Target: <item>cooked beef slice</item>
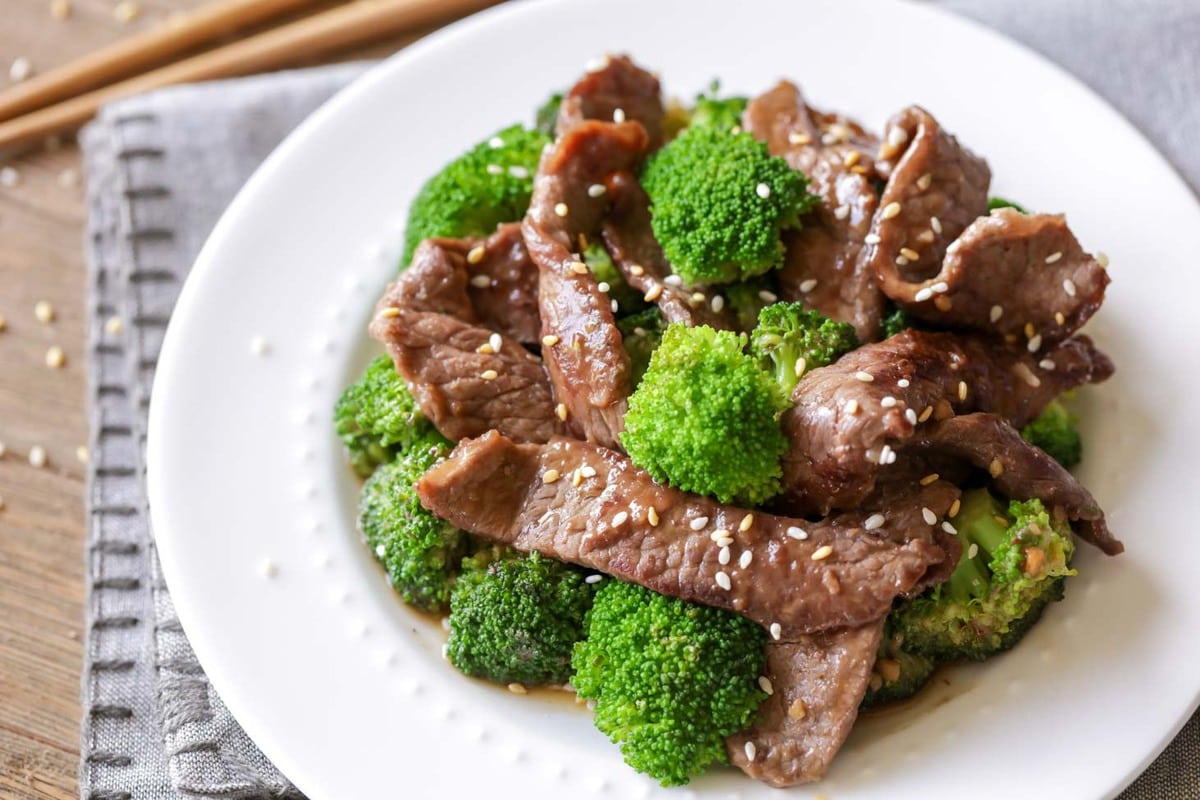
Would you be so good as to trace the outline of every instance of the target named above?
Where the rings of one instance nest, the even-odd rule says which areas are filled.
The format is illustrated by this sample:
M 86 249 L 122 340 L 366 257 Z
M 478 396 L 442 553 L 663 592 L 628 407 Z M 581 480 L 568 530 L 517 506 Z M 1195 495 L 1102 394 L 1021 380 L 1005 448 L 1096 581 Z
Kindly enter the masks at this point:
M 539 324 L 535 313 L 530 314 L 531 293 L 536 291 L 536 275 L 524 252 L 517 226 L 508 224 L 486 239 L 430 239 L 420 244 L 408 269 L 384 292 L 370 327 L 371 335 L 383 343 L 427 417 L 443 435 L 455 439 L 496 428 L 519 441 L 543 441 L 566 430 L 554 412 L 549 380 L 541 361 L 522 347 L 514 337 L 526 338 L 531 327 Z M 506 317 L 495 299 L 483 296 L 489 289 L 508 295 L 520 312 Z M 489 288 L 471 286 L 472 278 L 488 274 Z
M 497 232 L 482 242 L 465 240 L 470 248 L 465 251 L 466 268 L 470 276 L 467 291 L 481 325 L 525 344 L 534 344 L 539 341 L 540 321 L 537 302 L 538 271 L 528 256 L 519 222 L 499 226 Z
M 578 254 L 597 232 L 610 204 L 607 194 L 588 192 L 591 186 L 607 184 L 614 174 L 631 171 L 645 152 L 648 136 L 639 122 L 607 123 L 586 120 L 575 125 L 543 156 L 535 181 L 532 201 L 523 225 L 526 246 L 539 271 L 538 302 L 541 321 L 542 352 L 554 391 L 555 401 L 563 407 L 568 428 L 575 435 L 617 449 L 630 387 L 630 365 L 608 298 Z
M 547 445 L 519 445 L 495 432 L 460 443 L 447 459 L 430 470 L 416 486 L 424 506 L 467 532 L 525 551 L 534 551 L 597 570 L 668 595 L 733 611 L 761 624 L 784 640 L 819 630 L 864 624 L 887 614 L 894 599 L 919 590 L 927 573 L 948 557 L 923 516 L 926 508 L 941 522 L 959 491 L 944 481 L 915 489 L 900 502 L 888 503 L 875 512 L 857 510 L 814 522 L 748 511 L 660 485 L 618 452 L 577 440 L 557 438 Z
M 1006 207 L 974 221 L 948 248 L 940 272 L 923 281 L 909 282 L 891 264 L 879 263 L 881 283 L 886 294 L 915 318 L 946 327 L 974 330 L 1025 343 L 1033 352 L 1066 338 L 1084 324 L 1102 304 L 1109 276 L 1093 256 L 1084 251 L 1061 215 L 1025 214 Z
M 905 444 L 905 452 L 912 450 L 922 454 L 934 468 L 946 474 L 952 467 L 942 466 L 947 461 L 965 462 L 987 472 L 997 493 L 1010 499 L 1020 500 L 1039 499 L 1050 509 L 1064 513 L 1077 534 L 1110 556 L 1123 552 L 1123 544 L 1113 537 L 1107 526 L 1104 513 L 1092 495 L 1073 475 L 1047 454 L 1023 439 L 1018 431 L 1003 418 L 993 414 L 974 413 L 950 418 L 926 427 Z
M 766 143 L 771 154 L 785 158 L 791 166 L 810 177 L 810 190 L 822 199 L 815 212 L 804 218 L 802 228 L 785 234 L 786 258 L 779 276 L 782 299 L 800 303 L 833 319 L 853 324 L 861 341 L 875 341 L 879 336 L 879 325 L 885 302 L 874 273 L 866 263 L 865 243 L 878 203 L 871 179 L 874 173 L 873 156 L 878 142 L 853 121 L 814 111 L 805 102 L 797 86 L 785 81 L 748 103 L 743 120 L 746 129 Z
M 663 119 L 664 111 L 658 79 L 651 73 L 639 67 L 626 56 L 606 56 L 598 68 L 585 74 L 563 97 L 557 124 L 557 133 L 561 136 L 584 120 L 621 122 L 626 120 L 639 122 L 648 133 L 650 149 L 657 149 L 663 142 Z
M 795 514 L 827 513 L 832 509 L 857 507 L 874 489 L 879 476 L 892 468 L 904 442 L 927 423 L 974 411 L 994 412 L 1019 427 L 1035 417 L 1048 402 L 1070 388 L 1107 379 L 1113 372 L 1111 361 L 1096 349 L 1088 337 L 1079 336 L 1034 355 L 1022 347 L 1011 347 L 986 339 L 945 332 L 935 333 L 908 330 L 884 341 L 862 346 L 832 365 L 809 372 L 801 380 L 792 394 L 793 407 L 783 414 L 782 425 L 791 445 L 783 457 L 784 493 L 780 506 Z
M 990 171 L 985 161 L 963 147 L 924 109 L 912 105 L 892 118 L 887 126 L 877 166 L 888 178 L 872 226 L 868 257 L 870 267 L 881 281 L 890 275 L 910 283 L 924 280 L 939 273 L 948 247 L 976 218 L 987 213 L 987 193 L 990 181 Z
M 883 618 L 859 627 L 831 630 L 797 638 L 791 642 L 774 642 L 767 646 L 766 672 L 774 690 L 761 707 L 754 726 L 727 739 L 727 750 L 730 762 L 754 778 L 780 788 L 814 781 L 824 774 L 850 732 L 869 683 L 879 646 L 883 625 Z
M 618 173 L 612 177 L 606 191 L 611 193 L 612 209 L 602 228 L 602 235 L 605 246 L 627 283 L 659 306 L 666 322 L 683 322 L 689 325 L 707 325 L 716 329 L 736 329 L 736 320 L 731 310 L 723 306 L 724 300 L 713 302 L 718 295 L 715 291 L 697 289 L 685 286 L 666 260 L 651 228 L 649 199 L 631 173 Z

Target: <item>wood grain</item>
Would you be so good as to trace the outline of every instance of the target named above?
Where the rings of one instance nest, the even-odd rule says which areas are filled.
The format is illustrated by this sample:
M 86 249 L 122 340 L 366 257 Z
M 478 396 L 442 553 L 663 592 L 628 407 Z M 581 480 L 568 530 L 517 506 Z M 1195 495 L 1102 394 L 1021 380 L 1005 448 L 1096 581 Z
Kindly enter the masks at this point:
M 6 800 L 72 800 L 78 796 L 77 782 L 80 681 L 84 595 L 84 468 L 75 451 L 86 442 L 84 348 L 86 279 L 82 249 L 85 213 L 79 151 L 72 143 L 6 163 L 19 172 L 18 186 L 0 188 L 0 309 L 7 326 L 0 334 L 0 439 L 6 451 L 0 458 L 0 694 L 0 796 Z M 197 0 L 144 0 L 138 20 L 124 25 L 113 15 L 117 0 L 72 0 L 73 14 L 62 22 L 51 15 L 51 0 L 0 0 L 0 86 L 7 85 L 9 64 L 20 55 L 29 58 L 37 70 L 46 70 L 198 5 Z M 357 59 L 384 56 L 416 37 L 405 37 L 349 54 Z M 59 344 L 67 354 L 66 366 L 57 370 L 45 366 L 46 349 Z M 39 300 L 51 302 L 57 314 L 53 324 L 39 323 L 33 313 Z M 37 470 L 26 459 L 32 446 L 44 446 L 50 458 L 46 467 Z

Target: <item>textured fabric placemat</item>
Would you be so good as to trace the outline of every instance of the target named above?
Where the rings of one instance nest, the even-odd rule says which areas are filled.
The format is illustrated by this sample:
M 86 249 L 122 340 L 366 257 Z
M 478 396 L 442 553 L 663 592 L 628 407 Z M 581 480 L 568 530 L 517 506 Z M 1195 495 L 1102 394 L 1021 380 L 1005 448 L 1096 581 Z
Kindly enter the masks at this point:
M 148 394 L 165 325 L 191 263 L 221 211 L 260 161 L 308 112 L 361 71 L 363 65 L 349 65 L 160 91 L 109 106 L 81 137 L 88 180 L 89 217 L 87 247 L 91 286 L 89 335 L 91 448 L 89 470 L 88 619 L 83 691 L 80 797 L 101 800 L 302 797 L 245 736 L 212 688 L 186 642 L 158 570 L 146 512 L 142 450 Z M 1194 0 L 951 0 L 940 4 L 1014 36 L 1071 70 L 1138 124 L 1200 193 L 1200 150 L 1184 142 L 1200 125 L 1200 5 Z M 1198 800 L 1200 796 L 1200 719 L 1198 715 L 1120 800 Z

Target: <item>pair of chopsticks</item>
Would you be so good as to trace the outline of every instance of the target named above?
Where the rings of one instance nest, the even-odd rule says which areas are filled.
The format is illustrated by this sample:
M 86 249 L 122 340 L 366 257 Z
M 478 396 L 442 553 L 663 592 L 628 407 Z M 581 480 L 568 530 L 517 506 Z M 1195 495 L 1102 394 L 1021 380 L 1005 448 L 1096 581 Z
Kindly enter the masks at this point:
M 408 31 L 467 14 L 492 4 L 496 0 L 356 0 L 180 60 L 171 60 L 241 30 L 267 24 L 316 5 L 315 0 L 217 0 L 179 18 L 0 92 L 0 153 L 12 153 L 44 141 L 49 136 L 75 130 L 93 116 L 101 105 L 117 99 L 173 84 L 238 76 L 306 62 Z

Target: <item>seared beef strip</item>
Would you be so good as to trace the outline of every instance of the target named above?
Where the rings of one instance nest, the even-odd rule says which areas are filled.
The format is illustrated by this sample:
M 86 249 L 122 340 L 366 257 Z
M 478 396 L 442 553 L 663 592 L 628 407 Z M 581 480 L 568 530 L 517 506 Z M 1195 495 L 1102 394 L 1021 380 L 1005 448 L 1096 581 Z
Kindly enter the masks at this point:
M 645 151 L 647 136 L 639 122 L 616 124 L 584 120 L 565 133 L 543 157 L 535 182 L 531 204 L 522 227 L 529 254 L 539 269 L 539 306 L 544 359 L 564 418 L 573 434 L 612 448 L 620 448 L 617 436 L 622 429 L 630 383 L 630 365 L 608 298 L 577 253 L 584 248 L 581 241 L 595 234 L 610 205 L 605 193 L 594 196 L 588 187 L 606 184 L 615 173 L 632 170 Z
M 1108 378 L 1113 364 L 1082 335 L 1038 354 L 965 335 L 908 330 L 887 340 L 860 347 L 833 364 L 807 373 L 792 394 L 793 407 L 784 413 L 781 425 L 791 444 L 783 459 L 784 495 L 779 504 L 794 514 L 826 513 L 831 509 L 856 507 L 872 492 L 881 473 L 885 472 L 903 444 L 924 423 L 974 411 L 997 413 L 1019 427 L 1034 418 L 1049 401 L 1068 389 Z
M 1024 440 L 1016 429 L 1004 419 L 994 414 L 974 413 L 948 419 L 926 427 L 905 444 L 905 452 L 916 451 L 944 475 L 950 471 L 938 463 L 950 460 L 964 461 L 988 472 L 997 493 L 1014 500 L 1041 499 L 1048 508 L 1061 510 L 1072 523 L 1076 534 L 1111 556 L 1123 552 L 1123 546 L 1108 530 L 1103 511 L 1087 489 L 1069 472 L 1043 451 Z
M 818 113 L 806 105 L 797 86 L 782 80 L 776 87 L 750 102 L 742 119 L 747 130 L 766 143 L 771 154 L 785 158 L 791 166 L 810 177 L 810 190 L 822 199 L 817 211 L 804 219 L 802 229 L 785 234 L 786 258 L 779 276 L 782 299 L 801 303 L 831 318 L 853 324 L 861 342 L 877 340 L 885 301 L 872 270 L 867 267 L 864 242 L 877 207 L 877 197 L 871 182 L 876 141 L 853 122 Z
M 602 66 L 584 75 L 563 98 L 557 123 L 557 133 L 561 136 L 584 120 L 596 120 L 608 122 L 636 121 L 642 124 L 648 134 L 650 150 L 656 149 L 663 144 L 663 108 L 659 81 L 653 74 L 639 67 L 626 56 L 605 56 Z
M 529 320 L 529 261 L 522 261 L 524 251 L 515 226 L 503 226 L 487 240 L 430 239 L 420 244 L 408 269 L 385 291 L 369 329 L 372 336 L 386 345 L 399 373 L 403 376 L 425 414 L 442 434 L 453 440 L 495 428 L 519 441 L 544 441 L 566 429 L 555 415 L 549 381 L 542 363 L 512 338 L 511 334 L 524 335 L 536 319 Z M 505 316 L 492 298 L 475 299 L 488 290 L 472 288 L 469 281 L 479 275 L 488 275 L 496 291 L 506 293 L 524 313 Z M 474 265 L 469 254 L 481 250 L 483 257 Z M 494 348 L 494 336 L 499 338 L 500 348 Z
M 727 739 L 729 761 L 752 777 L 779 788 L 813 781 L 823 776 L 851 730 L 871 677 L 883 629 L 883 618 L 860 627 L 835 629 L 797 638 L 794 642 L 770 643 L 767 648 L 766 674 L 772 682 L 773 692 L 761 706 L 758 719 L 752 727 Z M 753 760 L 746 751 L 749 743 L 753 743 Z
M 912 316 L 944 326 L 988 332 L 1027 344 L 1034 351 L 1065 338 L 1084 324 L 1102 304 L 1109 275 L 1090 254 L 1084 252 L 1061 215 L 1027 215 L 1007 207 L 975 220 L 949 247 L 940 272 L 923 281 L 909 282 L 887 264 L 880 264 L 883 290 Z
M 416 485 L 424 507 L 460 528 L 493 541 L 589 567 L 665 594 L 737 612 L 767 627 L 784 639 L 834 627 L 864 624 L 887 614 L 894 599 L 919 590 L 928 571 L 948 558 L 921 510 L 926 507 L 940 522 L 959 493 L 951 484 L 939 482 L 920 488 L 914 501 L 884 506 L 879 512 L 852 511 L 816 523 L 749 511 L 659 485 L 621 454 L 577 440 L 557 438 L 547 445 L 518 445 L 491 431 L 480 438 L 461 442 L 446 460 L 432 468 Z
M 619 173 L 613 176 L 606 187 L 612 198 L 612 209 L 602 228 L 604 243 L 614 262 L 627 282 L 658 305 L 666 322 L 683 322 L 689 325 L 707 325 L 716 329 L 734 330 L 737 326 L 733 311 L 720 305 L 714 310 L 713 302 L 719 290 L 698 290 L 684 286 L 678 277 L 670 277 L 673 271 L 654 236 L 650 224 L 649 199 L 632 173 Z
M 889 176 L 872 225 L 869 263 L 887 293 L 897 280 L 910 283 L 924 280 L 938 274 L 948 247 L 976 218 L 987 213 L 987 193 L 991 175 L 987 163 L 963 147 L 924 109 L 911 105 L 888 122 L 877 168 Z
M 538 271 L 530 259 L 525 246 L 520 223 L 510 223 L 500 226 L 494 234 L 481 243 L 470 240 L 464 240 L 470 248 L 466 250 L 466 268 L 470 274 L 467 291 L 472 305 L 482 325 L 525 344 L 534 344 L 539 341 L 540 321 L 537 302 Z

